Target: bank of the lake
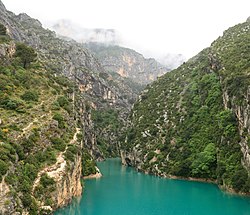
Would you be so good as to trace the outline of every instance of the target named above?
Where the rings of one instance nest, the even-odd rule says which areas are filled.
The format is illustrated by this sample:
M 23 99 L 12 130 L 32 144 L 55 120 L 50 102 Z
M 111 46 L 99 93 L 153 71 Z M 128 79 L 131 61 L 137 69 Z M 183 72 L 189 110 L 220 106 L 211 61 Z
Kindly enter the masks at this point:
M 170 179 L 165 179 L 140 173 L 129 167 L 122 166 L 119 159 L 109 159 L 103 162 L 97 164 L 103 175 L 102 178 L 86 180 L 83 195 L 81 199 L 75 199 L 71 205 L 56 212 L 56 215 L 133 215 L 250 215 L 250 198 L 223 193 L 217 186 L 213 184 L 190 181 Z

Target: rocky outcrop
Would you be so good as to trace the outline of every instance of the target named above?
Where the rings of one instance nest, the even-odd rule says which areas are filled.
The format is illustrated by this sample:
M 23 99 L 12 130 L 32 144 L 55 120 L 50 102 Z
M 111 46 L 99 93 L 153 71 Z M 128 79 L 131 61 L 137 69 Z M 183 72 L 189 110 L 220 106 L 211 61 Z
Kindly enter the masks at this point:
M 0 58 L 10 58 L 14 55 L 15 51 L 15 44 L 12 40 L 9 44 L 0 44 Z
M 81 156 L 76 156 L 74 162 L 67 163 L 62 154 L 61 152 L 60 154 L 57 158 L 57 162 L 53 165 L 48 167 L 39 172 L 38 176 L 34 183 L 33 188 L 33 192 L 39 184 L 41 177 L 41 175 L 46 174 L 55 181 L 56 185 L 55 192 L 54 190 L 52 194 L 51 192 L 51 196 L 53 203 L 53 209 L 51 206 L 47 205 L 43 202 L 39 201 L 39 207 L 45 209 L 53 210 L 57 208 L 62 207 L 66 205 L 71 201 L 73 197 L 79 196 L 82 194 L 81 177 L 82 163 Z
M 248 101 L 250 101 L 250 88 L 248 88 L 246 93 L 245 91 L 245 97 L 243 102 L 242 105 L 238 105 L 234 98 L 232 98 L 228 97 L 228 98 L 224 100 L 226 104 L 231 103 L 231 110 L 234 111 L 236 117 L 238 122 L 238 126 L 239 132 L 241 139 L 239 143 L 241 147 L 241 150 L 243 154 L 243 158 L 242 161 L 244 165 L 245 165 L 247 169 L 250 169 L 250 153 L 249 142 L 249 138 L 248 134 L 250 133 L 250 106 Z
M 52 197 L 57 204 L 56 204 L 55 208 L 61 207 L 66 205 L 71 201 L 73 197 L 79 196 L 82 194 L 81 177 L 81 171 L 82 167 L 81 165 L 82 161 L 80 156 L 77 156 L 74 162 L 72 162 L 68 168 L 67 173 L 62 172 L 57 173 L 55 177 L 53 177 L 55 180 L 57 185 L 56 190 Z M 52 174 L 48 173 L 49 177 Z M 66 168 L 66 165 L 63 167 Z
M 94 167 L 96 168 L 96 173 L 95 174 L 91 174 L 87 176 L 84 176 L 83 179 L 97 179 L 102 177 L 102 175 L 98 167 Z

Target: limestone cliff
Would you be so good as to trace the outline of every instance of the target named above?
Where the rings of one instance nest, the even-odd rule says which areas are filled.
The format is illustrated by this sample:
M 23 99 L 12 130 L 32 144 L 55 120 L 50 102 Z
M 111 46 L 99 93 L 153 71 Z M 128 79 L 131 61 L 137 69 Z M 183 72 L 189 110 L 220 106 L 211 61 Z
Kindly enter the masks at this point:
M 63 157 L 59 156 L 55 165 L 50 166 L 38 173 L 38 177 L 35 181 L 33 187 L 34 191 L 34 195 L 37 196 L 36 191 L 37 186 L 39 186 L 40 179 L 42 174 L 47 174 L 50 178 L 54 179 L 56 185 L 54 190 L 47 196 L 41 196 L 37 197 L 38 205 L 43 211 L 51 212 L 57 208 L 65 206 L 70 203 L 73 197 L 77 197 L 81 196 L 82 192 L 81 180 L 82 172 L 81 174 L 82 168 L 82 163 L 81 156 L 77 156 L 74 161 L 69 164 L 68 165 L 66 161 Z M 52 205 L 48 205 L 46 198 L 50 198 L 53 203 Z
M 119 87 L 119 83 L 106 73 L 104 69 L 96 58 L 85 48 L 79 43 L 72 40 L 68 41 L 58 38 L 55 33 L 47 29 L 44 29 L 39 21 L 30 17 L 26 14 L 22 14 L 16 15 L 8 11 L 3 6 L 0 11 L 0 22 L 6 26 L 9 34 L 14 40 L 23 42 L 33 47 L 37 51 L 39 60 L 49 69 L 60 75 L 63 74 L 79 84 L 81 91 L 89 97 L 89 99 L 93 97 L 94 102 L 101 106 L 118 104 L 117 107 L 121 104 L 124 106 L 128 106 L 128 102 L 126 98 L 123 98 L 124 89 Z M 104 103 L 99 101 L 102 99 L 106 102 Z M 115 82 L 115 85 L 110 82 Z
M 126 48 L 118 46 L 111 45 L 107 45 L 100 43 L 88 43 L 84 45 L 95 53 L 97 57 L 100 61 L 102 65 L 106 70 L 108 72 L 112 74 L 113 73 L 119 74 L 121 78 L 126 78 L 140 85 L 145 85 L 150 83 L 156 79 L 170 70 L 156 61 L 156 60 L 152 58 L 146 59 L 142 55 L 131 49 Z
M 64 206 L 71 202 L 72 198 L 81 196 L 82 192 L 81 179 L 82 173 L 81 175 L 82 167 L 82 163 L 81 156 L 77 156 L 79 157 L 76 157 L 75 161 L 71 163 L 69 172 L 67 169 L 67 173 L 66 176 L 57 178 L 55 180 L 57 184 L 57 189 L 53 197 L 57 203 L 58 204 L 54 207 L 56 208 Z
M 136 97 L 136 93 L 134 91 L 118 78 L 108 74 L 93 54 L 80 44 L 72 40 L 68 41 L 58 38 L 55 33 L 47 29 L 44 29 L 39 21 L 32 18 L 25 14 L 16 15 L 8 11 L 3 7 L 0 11 L 0 22 L 6 26 L 9 34 L 14 40 L 30 45 L 36 50 L 39 60 L 46 70 L 51 71 L 56 76 L 64 75 L 73 81 L 76 85 L 85 101 L 90 103 L 92 108 L 96 110 L 118 110 L 119 116 L 123 122 L 130 108 Z M 89 142 L 87 144 L 89 148 L 97 151 L 92 154 L 102 155 L 96 143 L 95 133 L 91 126 L 87 130 L 92 132 L 87 135 L 93 137 L 87 138 Z M 113 136 L 114 141 L 108 138 L 105 142 L 107 148 L 110 142 L 111 144 L 118 141 L 114 135 L 106 135 L 109 136 Z M 103 156 L 99 156 L 100 160 Z

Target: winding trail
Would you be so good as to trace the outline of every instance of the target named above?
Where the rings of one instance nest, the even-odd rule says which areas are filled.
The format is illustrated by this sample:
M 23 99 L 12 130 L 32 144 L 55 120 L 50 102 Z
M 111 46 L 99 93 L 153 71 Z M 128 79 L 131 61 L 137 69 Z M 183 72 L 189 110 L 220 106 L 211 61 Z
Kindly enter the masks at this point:
M 16 137 L 18 138 L 23 137 L 25 134 L 31 130 L 33 125 L 36 123 L 42 122 L 40 123 L 40 127 L 41 126 L 46 123 L 48 123 L 48 121 L 52 120 L 52 112 L 50 109 L 48 112 L 38 117 L 35 117 L 33 121 L 28 124 L 27 126 L 22 129 L 22 133 Z M 56 99 L 51 100 L 51 98 L 45 99 L 47 100 L 42 100 L 38 105 L 33 108 L 34 110 L 38 110 L 42 109 L 42 106 L 46 103 L 48 105 L 50 105 L 57 100 L 58 96 L 58 95 L 54 98 Z
M 65 171 L 65 168 L 67 163 L 65 159 L 63 154 L 67 151 L 68 147 L 68 145 L 67 145 L 64 151 L 59 153 L 58 157 L 57 155 L 57 159 L 56 163 L 48 167 L 46 167 L 39 172 L 35 181 L 34 182 L 32 190 L 32 192 L 33 194 L 36 187 L 37 187 L 40 181 L 41 177 L 44 173 L 47 173 L 49 177 L 54 178 L 56 177 L 60 179 L 64 175 Z M 76 132 L 75 132 L 71 141 L 70 140 L 70 144 L 75 144 L 77 141 L 77 134 L 79 134 L 81 130 L 80 128 L 76 128 Z

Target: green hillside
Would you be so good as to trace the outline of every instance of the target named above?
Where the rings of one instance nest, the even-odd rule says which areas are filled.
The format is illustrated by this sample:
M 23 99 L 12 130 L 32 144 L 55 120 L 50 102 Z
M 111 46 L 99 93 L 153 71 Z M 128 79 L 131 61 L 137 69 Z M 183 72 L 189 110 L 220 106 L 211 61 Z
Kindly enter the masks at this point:
M 135 104 L 130 117 L 132 126 L 128 129 L 124 155 L 127 164 L 137 167 L 141 171 L 168 177 L 173 176 L 202 178 L 202 179 L 215 181 L 224 188 L 246 193 L 250 192 L 249 133 L 249 109 L 250 37 L 250 22 L 245 22 L 229 29 L 208 48 L 204 50 L 177 69 L 166 74 L 144 90 L 140 98 Z

